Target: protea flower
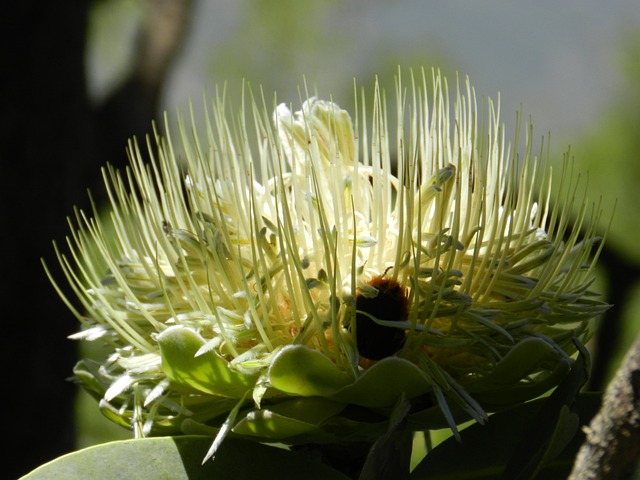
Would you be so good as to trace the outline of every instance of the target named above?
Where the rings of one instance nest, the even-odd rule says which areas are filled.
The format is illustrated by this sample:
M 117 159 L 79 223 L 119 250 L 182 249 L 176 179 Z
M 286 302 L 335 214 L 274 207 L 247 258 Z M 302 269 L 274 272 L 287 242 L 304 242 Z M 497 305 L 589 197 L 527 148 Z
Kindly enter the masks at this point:
M 79 212 L 69 245 L 71 257 L 58 253 L 61 265 L 83 308 L 78 311 L 65 299 L 84 328 L 72 338 L 100 342 L 112 349 L 102 362 L 79 361 L 75 378 L 99 399 L 103 414 L 141 436 L 206 431 L 290 444 L 373 441 L 386 427 L 390 413 L 402 398 L 408 404 L 405 418 L 415 430 L 450 427 L 471 419 L 483 422 L 489 413 L 537 397 L 560 383 L 571 367 L 576 346 L 590 337 L 592 320 L 608 307 L 591 291 L 595 230 L 600 210 L 579 197 L 568 167 L 557 180 L 543 160 L 534 155 L 530 128 L 522 152 L 507 146 L 497 107 L 489 99 L 479 115 L 473 88 L 457 83 L 451 100 L 447 81 L 437 73 L 410 81 L 409 95 L 398 81 L 397 124 L 390 125 L 386 100 L 377 87 L 372 109 L 357 101 L 353 116 L 337 105 L 311 96 L 297 112 L 281 103 L 271 118 L 264 104 L 247 95 L 249 107 L 230 115 L 224 98 L 215 97 L 202 130 L 178 122 L 182 158 L 178 158 L 173 140 L 155 135 L 148 143 L 148 160 L 134 140 L 129 146 L 131 165 L 125 173 L 105 169 L 105 180 L 111 203 L 109 222 Z M 250 139 L 248 123 L 256 133 Z

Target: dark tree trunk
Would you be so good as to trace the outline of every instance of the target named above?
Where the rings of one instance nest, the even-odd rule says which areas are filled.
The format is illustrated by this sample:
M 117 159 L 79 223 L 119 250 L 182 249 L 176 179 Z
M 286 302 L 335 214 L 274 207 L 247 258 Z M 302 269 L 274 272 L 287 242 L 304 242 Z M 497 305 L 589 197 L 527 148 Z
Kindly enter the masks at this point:
M 1 29 L 5 37 L 1 43 L 4 81 L 0 135 L 1 226 L 2 278 L 0 309 L 2 320 L 2 398 L 3 432 L 6 442 L 3 448 L 4 476 L 16 478 L 43 463 L 74 448 L 73 402 L 75 387 L 67 381 L 75 360 L 75 345 L 65 337 L 76 329 L 75 322 L 55 293 L 44 273 L 40 260 L 43 256 L 50 265 L 54 265 L 52 238 L 63 240 L 67 232 L 64 216 L 72 214 L 72 204 L 87 204 L 84 190 L 92 152 L 92 120 L 86 96 L 83 63 L 88 2 L 40 2 L 32 0 L 12 3 L 12 9 L 4 8 Z
M 87 95 L 84 64 L 88 13 L 91 2 L 47 2 L 24 0 L 4 9 L 0 22 L 3 96 L 0 125 L 0 241 L 3 267 L 0 294 L 0 313 L 2 333 L 2 414 L 5 439 L 3 477 L 17 478 L 42 464 L 74 449 L 74 403 L 76 388 L 68 379 L 76 359 L 75 344 L 65 337 L 78 330 L 78 324 L 57 295 L 46 277 L 41 262 L 42 257 L 63 284 L 52 245 L 54 238 L 62 248 L 69 231 L 65 217 L 74 215 L 73 206 L 89 210 L 88 187 L 99 201 L 102 197 L 100 167 L 107 161 L 120 166 L 126 164 L 125 144 L 131 135 L 143 135 L 151 130 L 164 78 L 179 45 L 187 22 L 190 0 L 164 0 L 151 3 L 150 14 L 141 27 L 137 66 L 121 88 L 100 108 L 92 108 Z

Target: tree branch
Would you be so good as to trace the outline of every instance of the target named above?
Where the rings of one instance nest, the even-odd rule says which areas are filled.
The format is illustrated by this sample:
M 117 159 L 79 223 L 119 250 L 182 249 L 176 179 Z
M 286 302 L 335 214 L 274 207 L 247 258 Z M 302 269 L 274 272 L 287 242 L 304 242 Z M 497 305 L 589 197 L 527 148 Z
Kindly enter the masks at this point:
M 640 455 L 640 338 L 638 338 L 605 392 L 601 409 L 593 419 L 589 427 L 585 429 L 586 439 L 578 454 L 569 480 L 617 480 L 629 478 L 637 468 Z

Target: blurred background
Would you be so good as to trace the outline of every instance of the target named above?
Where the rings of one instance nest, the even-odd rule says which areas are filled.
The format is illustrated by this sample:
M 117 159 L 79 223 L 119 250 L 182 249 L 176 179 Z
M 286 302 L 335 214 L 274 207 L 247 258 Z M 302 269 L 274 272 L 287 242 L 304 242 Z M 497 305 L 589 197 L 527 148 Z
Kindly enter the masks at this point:
M 2 399 L 9 440 L 10 478 L 14 478 L 55 457 L 81 447 L 130 435 L 101 418 L 94 401 L 78 395 L 69 378 L 78 347 L 65 337 L 77 329 L 76 322 L 59 300 L 42 271 L 41 257 L 54 266 L 52 239 L 63 245 L 68 229 L 65 218 L 74 215 L 74 206 L 89 210 L 88 188 L 98 206 L 104 199 L 100 169 L 105 163 L 126 166 L 125 145 L 132 135 L 143 138 L 166 110 L 174 126 L 176 108 L 186 111 L 192 99 L 197 117 L 204 89 L 210 95 L 224 86 L 237 105 L 243 78 L 255 89 L 261 86 L 269 103 L 276 91 L 278 100 L 296 104 L 305 78 L 310 87 L 352 110 L 354 80 L 365 88 L 372 85 L 376 74 L 392 96 L 397 67 L 439 68 L 451 78 L 469 75 L 479 98 L 500 96 L 502 117 L 511 139 L 518 110 L 533 121 L 535 146 L 551 131 L 551 158 L 560 162 L 569 148 L 595 202 L 602 198 L 604 232 L 617 205 L 600 263 L 597 287 L 614 306 L 603 320 L 592 348 L 594 355 L 593 389 L 603 389 L 640 330 L 640 261 L 638 208 L 640 198 L 640 6 L 636 0 L 584 0 L 512 2 L 493 0 L 457 0 L 445 2 L 364 0 L 97 0 L 82 2 L 43 2 L 24 0 L 2 19 L 5 90 L 0 132 L 1 229 L 4 270 L 2 289 L 2 363 L 5 376 Z

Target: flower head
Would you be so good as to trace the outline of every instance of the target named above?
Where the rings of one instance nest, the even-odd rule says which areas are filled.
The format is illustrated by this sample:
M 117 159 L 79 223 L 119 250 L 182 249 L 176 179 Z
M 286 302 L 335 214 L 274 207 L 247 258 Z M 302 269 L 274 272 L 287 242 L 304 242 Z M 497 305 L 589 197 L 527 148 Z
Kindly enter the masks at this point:
M 181 118 L 178 128 L 184 159 L 177 158 L 172 140 L 155 134 L 147 160 L 135 142 L 130 143 L 131 166 L 124 174 L 107 168 L 105 178 L 111 202 L 109 222 L 77 213 L 78 228 L 69 241 L 71 258 L 59 253 L 59 260 L 83 308 L 73 311 L 84 327 L 74 338 L 103 342 L 111 351 L 101 362 L 82 360 L 75 369 L 76 378 L 98 398 L 105 415 L 142 436 L 210 428 L 252 438 L 294 443 L 373 439 L 384 429 L 385 419 L 401 397 L 410 401 L 409 422 L 417 429 L 451 426 L 470 418 L 483 421 L 487 413 L 536 397 L 557 385 L 569 371 L 577 343 L 589 338 L 591 320 L 608 307 L 589 290 L 593 275 L 591 259 L 598 210 L 579 200 L 569 174 L 563 171 L 556 203 L 550 203 L 556 182 L 549 168 L 533 154 L 529 130 L 522 158 L 507 146 L 495 105 L 489 101 L 480 120 L 473 88 L 456 86 L 451 104 L 447 81 L 434 73 L 429 95 L 426 78 L 412 79 L 409 99 L 398 85 L 397 124 L 390 127 L 386 101 L 377 88 L 371 112 L 362 104 L 355 119 L 336 104 L 311 97 L 295 112 L 279 104 L 271 120 L 264 107 L 252 102 L 249 122 L 255 126 L 255 140 L 250 140 L 244 111 L 237 122 L 231 122 L 223 99 L 215 98 L 203 131 L 190 133 Z

